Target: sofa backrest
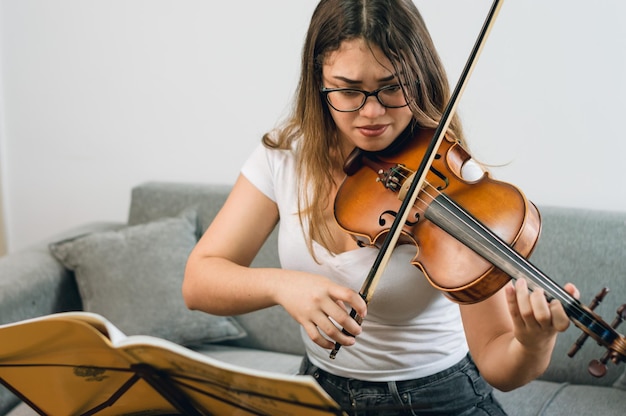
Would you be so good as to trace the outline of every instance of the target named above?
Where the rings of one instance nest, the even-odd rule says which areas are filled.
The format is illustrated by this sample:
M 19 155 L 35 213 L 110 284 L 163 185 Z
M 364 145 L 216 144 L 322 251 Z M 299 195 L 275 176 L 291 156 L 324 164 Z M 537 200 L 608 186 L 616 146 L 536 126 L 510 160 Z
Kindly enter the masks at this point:
M 207 228 L 223 204 L 230 191 L 230 186 L 220 185 L 156 182 L 149 182 L 135 187 L 132 192 L 128 224 L 133 225 L 153 221 L 160 218 L 176 216 L 189 207 L 196 207 L 198 214 L 198 231 L 200 235 Z M 228 342 L 231 344 L 266 350 L 304 355 L 304 345 L 301 339 L 299 326 L 282 307 L 278 306 L 235 317 L 249 335 L 245 339 Z M 277 231 L 275 230 L 270 236 L 252 263 L 252 267 L 280 267 L 277 252 Z
M 596 311 L 609 323 L 613 320 L 617 307 L 626 302 L 626 213 L 598 211 L 557 207 L 540 207 L 542 218 L 542 232 L 530 261 L 561 286 L 571 281 L 580 289 L 582 302 L 587 305 L 603 287 L 607 286 L 612 290 Z M 129 224 L 138 224 L 169 216 L 175 216 L 188 206 L 197 206 L 199 215 L 199 232 L 205 230 L 227 197 L 231 186 L 215 185 L 151 182 L 133 188 Z M 591 339 L 573 359 L 567 356 L 568 350 L 581 333 L 573 324 L 569 329 L 559 336 L 550 367 L 542 378 L 562 382 L 609 385 L 625 371 L 623 363 L 619 368 L 609 364 L 609 373 L 603 379 L 595 379 L 587 373 L 587 364 L 591 359 L 600 358 L 605 352 Z M 279 306 L 237 317 L 249 334 L 246 345 L 269 350 L 297 353 L 302 354 L 303 348 L 297 325 Z M 269 239 L 255 260 L 253 266 L 279 267 L 276 249 L 276 232 Z

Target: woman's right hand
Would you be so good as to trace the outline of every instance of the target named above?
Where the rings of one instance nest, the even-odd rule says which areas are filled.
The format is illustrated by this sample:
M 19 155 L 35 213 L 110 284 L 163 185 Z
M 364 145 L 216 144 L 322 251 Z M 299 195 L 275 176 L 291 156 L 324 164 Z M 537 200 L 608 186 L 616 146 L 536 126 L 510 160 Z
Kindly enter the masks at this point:
M 332 349 L 335 341 L 347 346 L 355 343 L 354 338 L 342 333 L 341 328 L 356 336 L 362 331 L 357 322 L 349 316 L 349 307 L 354 308 L 360 316 L 365 316 L 366 304 L 357 292 L 334 283 L 327 278 L 316 274 L 280 269 L 252 269 L 248 267 L 279 219 L 277 205 L 256 188 L 244 177 L 240 176 L 226 202 L 191 254 L 187 264 L 183 286 L 183 295 L 187 306 L 191 309 L 219 315 L 236 315 L 279 304 L 299 323 L 303 326 L 311 339 L 321 347 Z
M 361 296 L 353 290 L 335 283 L 323 276 L 301 272 L 285 273 L 284 279 L 280 279 L 276 291 L 276 302 L 284 307 L 287 312 L 304 328 L 310 338 L 318 345 L 327 349 L 332 349 L 336 341 L 345 346 L 354 345 L 355 338 L 343 333 L 342 328 L 351 334 L 356 336 L 361 333 L 361 327 L 350 315 L 350 308 L 354 308 L 360 317 L 365 317 L 367 310 L 367 305 Z

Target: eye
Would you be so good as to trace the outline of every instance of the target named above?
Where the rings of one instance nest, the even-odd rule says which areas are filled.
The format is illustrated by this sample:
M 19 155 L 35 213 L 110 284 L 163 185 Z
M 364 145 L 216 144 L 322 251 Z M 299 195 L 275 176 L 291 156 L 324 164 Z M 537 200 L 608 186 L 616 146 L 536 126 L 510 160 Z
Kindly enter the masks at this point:
M 401 86 L 398 84 L 394 84 L 396 85 L 391 85 L 386 87 L 385 86 L 383 91 L 386 93 L 391 94 L 397 93 L 402 91 Z
M 360 91 L 359 91 L 347 89 L 343 90 L 336 91 L 339 93 L 343 96 L 347 98 L 353 98 L 358 96 L 362 94 Z

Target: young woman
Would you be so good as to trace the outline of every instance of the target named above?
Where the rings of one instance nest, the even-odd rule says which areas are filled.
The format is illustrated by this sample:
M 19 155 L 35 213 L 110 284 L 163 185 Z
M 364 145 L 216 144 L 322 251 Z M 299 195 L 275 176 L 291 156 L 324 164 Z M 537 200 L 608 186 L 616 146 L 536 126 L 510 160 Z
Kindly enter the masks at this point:
M 431 287 L 418 268 L 410 264 L 416 247 L 402 244 L 395 249 L 370 305 L 357 294 L 378 252 L 376 247 L 361 247 L 334 221 L 333 206 L 336 193 L 345 176 L 342 168 L 346 157 L 355 147 L 374 152 L 388 148 L 408 128 L 435 128 L 450 95 L 446 76 L 423 20 L 411 0 L 321 0 L 313 14 L 303 50 L 301 75 L 293 114 L 283 127 L 266 135 L 260 145 L 245 164 L 229 198 L 189 258 L 182 292 L 189 308 L 224 315 L 240 314 L 279 304 L 301 325 L 307 354 L 301 372 L 312 375 L 344 409 L 352 414 L 458 414 L 499 415 L 505 413 L 491 395 L 491 385 L 506 391 L 520 386 L 539 376 L 548 365 L 557 333 L 567 328 L 569 321 L 559 302 L 547 303 L 541 289 L 530 293 L 524 280 L 509 285 L 480 303 L 458 306 Z M 249 269 L 250 262 L 280 220 L 279 249 L 282 269 Z M 462 143 L 464 139 L 458 118 L 451 121 L 448 135 Z M 344 346 L 334 361 L 328 356 L 336 341 Z M 348 314 L 352 307 L 364 320 L 362 328 Z M 569 285 L 568 290 L 575 295 L 576 289 Z M 341 328 L 356 336 L 343 334 Z

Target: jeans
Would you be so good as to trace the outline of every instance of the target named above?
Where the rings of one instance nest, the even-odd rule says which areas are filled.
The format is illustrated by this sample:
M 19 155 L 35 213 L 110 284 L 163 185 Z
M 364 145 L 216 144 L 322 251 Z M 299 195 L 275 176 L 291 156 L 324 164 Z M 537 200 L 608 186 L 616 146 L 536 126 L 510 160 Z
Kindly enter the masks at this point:
M 336 376 L 317 368 L 305 357 L 301 365 L 300 374 L 312 375 L 320 385 L 342 408 L 349 416 L 365 416 L 382 415 L 386 416 L 405 415 L 427 416 L 434 415 L 482 416 L 507 415 L 492 395 L 493 388 L 481 377 L 471 357 L 469 355 L 453 366 L 433 375 L 413 380 L 382 382 L 370 382 Z

